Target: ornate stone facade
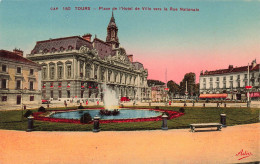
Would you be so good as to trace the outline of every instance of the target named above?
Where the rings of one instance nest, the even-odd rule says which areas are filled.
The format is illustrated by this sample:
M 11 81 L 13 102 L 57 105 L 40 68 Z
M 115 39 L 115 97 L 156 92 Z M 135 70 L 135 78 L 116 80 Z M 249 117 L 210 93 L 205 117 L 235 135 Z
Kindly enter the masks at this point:
M 123 47 L 118 48 L 119 44 L 117 34 L 118 30 L 116 26 L 113 14 L 107 29 L 107 42 L 101 40 L 96 37 L 91 42 L 91 34 L 87 34 L 81 37 L 77 36 L 39 41 L 31 52 L 31 54 L 27 54 L 27 58 L 36 62 L 42 66 L 42 97 L 46 99 L 61 99 L 61 100 L 70 98 L 95 99 L 103 99 L 104 90 L 103 89 L 103 85 L 107 85 L 116 91 L 118 97 L 129 97 L 130 99 L 141 100 L 150 98 L 150 93 L 147 84 L 147 80 L 148 72 L 140 62 L 133 62 L 133 55 L 128 55 Z

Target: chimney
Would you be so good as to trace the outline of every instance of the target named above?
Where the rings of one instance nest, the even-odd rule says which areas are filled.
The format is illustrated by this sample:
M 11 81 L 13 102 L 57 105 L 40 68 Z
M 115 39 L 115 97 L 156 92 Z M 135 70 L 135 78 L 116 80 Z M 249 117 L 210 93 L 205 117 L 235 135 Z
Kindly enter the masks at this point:
M 229 65 L 229 69 L 228 67 L 229 70 L 233 69 L 233 65 Z
M 251 62 L 252 68 L 254 68 L 257 64 L 256 63 L 256 59 Z
M 19 49 L 16 49 L 16 47 L 13 51 L 14 53 L 18 55 L 23 57 L 23 51 Z
M 84 40 L 86 40 L 90 42 L 91 42 L 91 37 L 93 36 L 89 33 L 87 34 L 86 34 L 82 36 Z
M 133 55 L 127 55 L 128 58 L 131 63 L 133 62 Z

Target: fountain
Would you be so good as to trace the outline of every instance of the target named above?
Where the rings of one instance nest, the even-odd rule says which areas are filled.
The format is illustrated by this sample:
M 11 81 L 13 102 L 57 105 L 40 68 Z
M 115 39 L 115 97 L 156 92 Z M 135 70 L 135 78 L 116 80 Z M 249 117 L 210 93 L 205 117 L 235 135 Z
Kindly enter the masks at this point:
M 171 110 L 157 109 L 130 109 L 132 108 L 123 109 L 119 110 L 119 104 L 118 106 L 119 101 L 118 96 L 115 91 L 110 87 L 105 84 L 103 84 L 103 92 L 104 98 L 103 96 L 104 104 L 104 109 L 96 108 L 98 109 L 92 108 L 89 109 L 91 110 L 85 110 L 77 111 L 79 110 L 71 111 L 56 111 L 48 117 L 43 116 L 42 117 L 40 111 L 39 113 L 34 115 L 36 120 L 41 120 L 57 122 L 76 123 L 83 123 L 81 122 L 80 121 L 81 117 L 86 113 L 90 113 L 88 114 L 93 118 L 97 116 L 101 118 L 100 123 L 109 123 L 132 122 L 153 121 L 157 121 L 162 120 L 162 113 L 163 113 L 167 112 L 169 116 L 169 119 L 175 118 L 180 116 L 184 114 L 182 113 Z
M 99 114 L 101 115 L 105 115 L 109 116 L 110 115 L 118 115 L 120 113 L 118 109 L 119 109 L 118 102 L 119 104 L 119 100 L 116 98 L 118 97 L 115 91 L 116 90 L 114 90 L 105 84 L 103 84 L 102 87 L 103 87 L 104 95 L 104 108 L 105 108 L 104 110 L 100 110 Z
M 105 84 L 103 84 L 102 87 L 103 87 L 104 95 L 104 108 L 108 110 L 109 110 L 119 109 L 119 105 L 118 107 L 119 100 L 117 99 L 118 95 L 116 94 L 115 90 L 111 89 L 110 87 Z

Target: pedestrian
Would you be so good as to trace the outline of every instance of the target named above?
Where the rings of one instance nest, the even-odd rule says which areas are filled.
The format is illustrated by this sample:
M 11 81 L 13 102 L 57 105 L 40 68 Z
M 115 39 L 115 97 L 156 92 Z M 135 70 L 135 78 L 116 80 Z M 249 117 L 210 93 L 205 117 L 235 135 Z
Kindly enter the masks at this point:
M 217 107 L 220 107 L 219 102 L 217 102 Z

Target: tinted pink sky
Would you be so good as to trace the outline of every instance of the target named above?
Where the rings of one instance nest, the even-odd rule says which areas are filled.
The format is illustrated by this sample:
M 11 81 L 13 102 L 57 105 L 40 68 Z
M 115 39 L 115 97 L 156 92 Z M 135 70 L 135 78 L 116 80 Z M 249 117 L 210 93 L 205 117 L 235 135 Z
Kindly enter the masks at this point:
M 178 50 L 174 49 L 170 50 L 158 49 L 158 51 L 153 51 L 155 50 L 148 51 L 136 48 L 137 50 L 133 52 L 134 56 L 134 60 L 141 61 L 148 70 L 149 75 L 147 79 L 156 79 L 165 82 L 165 73 L 167 67 L 167 81 L 172 80 L 178 83 L 183 79 L 185 73 L 194 72 L 196 75 L 196 82 L 199 82 L 199 75 L 202 70 L 204 71 L 207 70 L 209 71 L 219 69 L 226 69 L 229 65 L 233 65 L 235 67 L 244 66 L 251 62 L 252 60 L 256 59 L 258 64 L 260 60 L 260 52 L 259 43 L 254 38 L 250 39 L 246 40 L 238 41 L 234 44 L 229 46 L 224 44 L 219 45 L 211 47 L 204 49 L 197 49 L 183 50 L 185 49 Z
M 52 0 L 40 1 L 33 1 L 29 0 L 15 1 L 2 0 L 0 4 L 0 43 L 1 49 L 11 50 L 16 47 L 24 50 L 26 54 L 30 53 L 37 41 L 46 40 L 50 38 L 56 38 L 79 35 L 90 33 L 94 36 L 96 33 L 98 38 L 105 40 L 107 33 L 106 29 L 112 14 L 110 10 L 104 11 L 94 10 L 83 12 L 74 10 L 68 11 L 59 10 L 54 12 L 49 9 L 55 6 L 61 8 L 65 6 L 83 6 L 88 5 L 92 8 L 98 8 L 99 6 L 110 7 L 117 7 L 121 6 L 132 7 L 160 7 L 162 8 L 172 6 L 178 8 L 198 8 L 200 12 L 147 11 L 126 11 L 120 10 L 114 11 L 115 20 L 118 27 L 118 33 L 120 45 L 125 48 L 127 53 L 134 55 L 134 60 L 143 63 L 149 74 L 148 78 L 158 80 L 165 82 L 165 72 L 167 68 L 167 80 L 172 80 L 178 83 L 181 81 L 186 73 L 192 72 L 196 73 L 198 83 L 200 71 L 222 69 L 228 68 L 229 65 L 238 66 L 244 66 L 256 59 L 259 64 L 260 60 L 260 36 L 259 32 L 260 26 L 260 2 L 244 0 L 232 1 L 215 0 L 213 1 L 189 0 L 142 0 L 120 1 L 116 0 L 102 1 L 56 1 Z

